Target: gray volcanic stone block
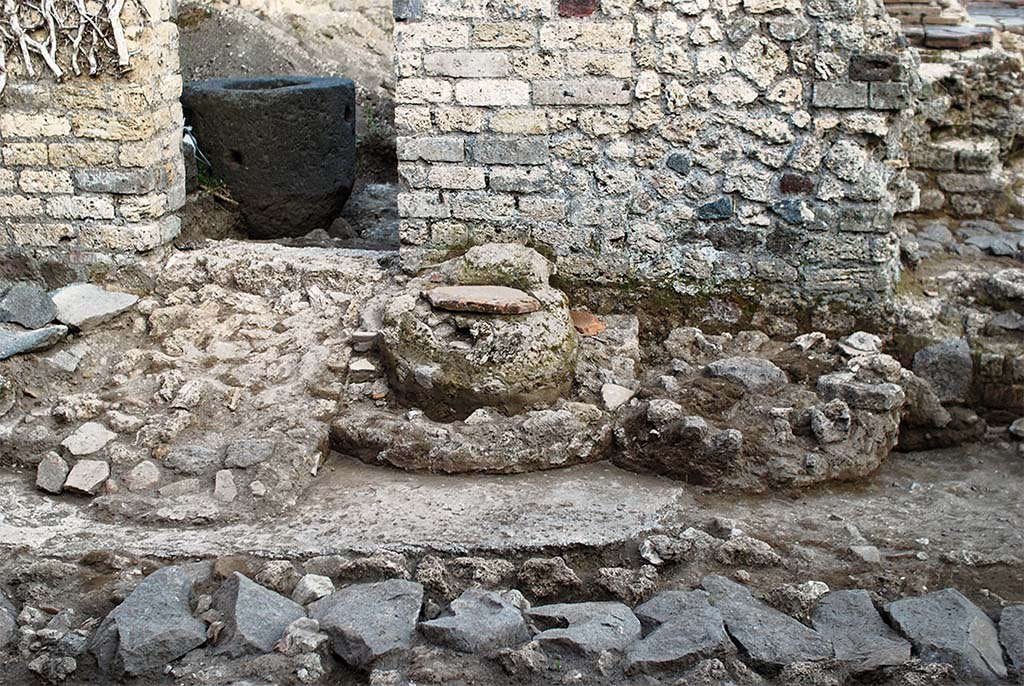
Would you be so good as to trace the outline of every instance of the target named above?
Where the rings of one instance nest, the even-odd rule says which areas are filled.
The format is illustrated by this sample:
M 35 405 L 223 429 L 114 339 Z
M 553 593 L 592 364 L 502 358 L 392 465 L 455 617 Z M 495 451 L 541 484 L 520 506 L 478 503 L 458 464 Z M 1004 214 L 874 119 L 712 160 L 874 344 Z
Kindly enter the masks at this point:
M 704 220 L 716 220 L 727 219 L 731 217 L 733 213 L 733 201 L 727 197 L 722 197 L 718 199 L 704 204 L 697 208 L 697 218 Z
M 970 392 L 973 379 L 973 363 L 968 342 L 964 339 L 951 339 L 922 349 L 915 354 L 913 361 L 913 372 L 929 382 L 942 402 L 965 402 Z
M 649 633 L 644 639 L 632 647 L 626 658 L 626 673 L 642 673 L 653 674 L 679 671 L 687 668 L 701 660 L 736 653 L 736 648 L 728 636 L 720 611 L 708 603 L 708 593 L 699 591 L 665 591 L 635 609 L 635 613 Z
M 172 448 L 163 461 L 165 467 L 179 473 L 192 476 L 205 474 L 217 471 L 221 468 L 223 460 L 221 451 L 203 446 L 195 445 L 183 445 Z
M 924 662 L 952 664 L 964 678 L 985 682 L 991 682 L 1007 676 L 996 627 L 985 613 L 955 589 L 946 589 L 919 597 L 905 598 L 886 605 L 886 610 L 897 628 L 912 641 L 916 655 Z
M 212 163 L 214 175 L 226 182 L 241 211 L 251 237 L 268 238 L 305 235 L 312 230 L 329 227 L 349 198 L 356 178 L 356 113 L 355 84 L 346 78 L 264 77 L 197 81 L 186 84 L 182 102 L 200 149 Z
M 707 375 L 714 378 L 723 378 L 750 391 L 768 391 L 780 388 L 788 383 L 788 379 L 785 373 L 769 360 L 752 357 L 731 357 L 712 362 L 706 368 Z
M 398 657 L 410 648 L 423 597 L 423 587 L 417 583 L 394 579 L 378 583 L 352 585 L 338 591 L 312 604 L 309 609 L 311 617 L 319 622 L 321 629 L 330 637 L 333 650 L 341 659 L 354 668 L 367 669 L 380 661 Z
M 450 615 L 421 623 L 419 627 L 420 632 L 432 642 L 465 653 L 483 653 L 528 642 L 530 634 L 519 609 L 499 593 L 470 588 L 450 604 Z
M 256 583 L 240 573 L 236 571 L 213 595 L 212 606 L 223 613 L 224 628 L 219 637 L 216 652 L 234 657 L 248 654 L 272 652 L 276 643 L 284 633 L 285 629 L 294 621 L 307 615 L 301 606 L 289 599 Z
M 125 675 L 135 676 L 162 671 L 165 665 L 206 642 L 206 625 L 191 614 L 192 583 L 187 573 L 181 566 L 162 568 L 142 581 L 125 601 L 108 614 L 90 639 L 88 648 L 96 658 L 101 670 L 119 677 Z
M 624 651 L 641 638 L 641 626 L 639 620 L 627 606 L 616 602 L 590 602 L 575 604 L 558 604 L 541 606 L 528 610 L 526 614 L 542 631 L 534 637 L 544 649 L 558 652 L 564 649 L 576 655 L 597 655 L 606 650 Z
M 11 642 L 17 628 L 17 611 L 13 604 L 6 597 L 0 590 L 0 649 L 4 648 Z
M 999 624 L 999 630 L 1000 640 L 1007 656 L 1011 667 L 1020 672 L 1024 672 L 1024 605 L 1016 605 L 1005 608 L 1002 612 Z
M 701 585 L 710 595 L 710 601 L 721 613 L 731 637 L 749 656 L 753 663 L 770 668 L 779 668 L 795 662 L 810 662 L 829 659 L 834 655 L 831 643 L 819 634 L 791 617 L 775 610 L 755 599 L 747 588 L 718 575 L 711 575 L 704 578 Z
M 248 439 L 234 442 L 227 446 L 226 455 L 224 466 L 228 468 L 236 468 L 245 469 L 261 463 L 273 456 L 276 444 L 273 440 L 265 439 Z
M 836 659 L 847 664 L 854 673 L 903 664 L 910 659 L 911 645 L 883 621 L 867 592 L 862 590 L 847 590 L 828 593 L 814 610 L 811 619 L 814 629 L 833 643 Z
M 50 323 L 56 316 L 56 308 L 49 296 L 42 288 L 35 284 L 27 282 L 19 282 L 10 287 L 0 300 L 0 322 L 13 322 L 24 326 L 30 329 L 38 329 Z

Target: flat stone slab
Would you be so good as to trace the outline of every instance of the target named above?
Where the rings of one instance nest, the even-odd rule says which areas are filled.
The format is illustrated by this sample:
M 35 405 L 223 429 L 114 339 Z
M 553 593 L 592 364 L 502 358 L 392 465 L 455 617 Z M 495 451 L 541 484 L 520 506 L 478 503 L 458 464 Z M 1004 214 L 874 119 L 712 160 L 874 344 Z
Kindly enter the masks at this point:
M 847 664 L 854 673 L 870 671 L 883 667 L 900 665 L 911 658 L 911 644 L 885 623 L 875 607 L 868 593 L 863 590 L 845 590 L 827 593 L 812 613 L 812 627 L 833 644 L 836 659 Z
M 829 659 L 834 655 L 831 643 L 819 634 L 791 617 L 775 610 L 754 598 L 747 588 L 718 575 L 710 575 L 702 580 L 701 586 L 710 593 L 710 601 L 721 613 L 730 635 L 755 664 L 776 668 L 797 662 L 809 662 Z
M 944 49 L 965 49 L 976 45 L 990 43 L 994 31 L 988 27 L 963 25 L 961 26 L 929 26 L 925 28 L 924 42 L 926 47 Z
M 215 652 L 233 657 L 250 654 L 268 653 L 274 650 L 275 645 L 292 622 L 306 616 L 303 607 L 289 599 L 256 583 L 240 573 L 236 571 L 218 590 L 213 596 L 212 605 L 223 613 L 224 628 L 219 636 Z
M 161 568 L 142 581 L 121 605 L 108 614 L 91 638 L 88 645 L 102 671 L 119 676 L 127 674 L 134 676 L 150 673 L 161 673 L 167 664 L 206 642 L 206 624 L 192 616 L 192 583 L 188 574 L 179 566 Z
M 577 655 L 589 656 L 597 655 L 606 650 L 624 651 L 641 638 L 641 623 L 628 606 L 615 602 L 588 602 L 584 603 L 544 605 L 530 609 L 526 614 L 542 631 L 533 638 L 545 649 L 555 651 L 564 650 Z
M 69 501 L 42 497 L 29 479 L 10 473 L 0 473 L 0 497 L 7 518 L 0 520 L 0 549 L 22 546 L 39 554 L 75 557 L 97 548 L 108 548 L 115 539 L 119 550 L 134 554 L 179 557 L 217 556 L 256 550 L 273 550 L 278 558 L 305 557 L 386 546 L 393 550 L 424 549 L 462 553 L 466 549 L 505 554 L 524 549 L 613 546 L 674 524 L 681 508 L 693 506 L 692 495 L 680 483 L 628 472 L 603 463 L 521 475 L 421 475 L 365 464 L 353 459 L 331 459 L 303 498 L 285 516 L 268 520 L 240 521 L 207 528 L 201 537 L 184 530 L 125 521 L 114 524 L 96 519 L 92 513 Z M 212 488 L 212 479 L 203 486 L 195 479 L 176 482 L 167 474 L 167 498 L 179 489 L 185 493 Z
M 541 309 L 541 303 L 535 298 L 522 290 L 501 286 L 443 286 L 424 291 L 423 294 L 434 308 L 448 311 L 508 315 L 532 313 Z
M 87 422 L 67 437 L 61 444 L 72 456 L 84 456 L 93 454 L 99 451 L 116 438 L 116 434 L 99 422 Z
M 703 591 L 665 591 L 635 609 L 635 613 L 649 633 L 643 640 L 633 646 L 626 658 L 626 671 L 631 674 L 639 673 L 652 674 L 674 673 L 687 668 L 704 659 L 735 653 L 737 649 L 728 636 L 720 611 L 708 603 L 708 594 Z
M 79 460 L 72 468 L 64 484 L 64 490 L 75 493 L 87 495 L 95 495 L 110 476 L 110 468 L 106 462 L 94 460 Z
M 7 359 L 15 355 L 27 353 L 48 348 L 60 342 L 67 336 L 68 328 L 62 325 L 53 325 L 34 330 L 27 330 L 16 324 L 0 324 L 0 360 Z
M 138 297 L 131 294 L 106 290 L 93 284 L 77 283 L 56 290 L 51 295 L 57 311 L 56 319 L 62 323 L 80 330 L 93 329 L 125 312 L 138 302 Z
M 348 586 L 310 605 L 309 612 L 311 617 L 319 622 L 321 630 L 330 637 L 333 651 L 352 668 L 365 669 L 383 661 L 399 657 L 409 649 L 423 600 L 423 588 L 420 584 L 408 581 L 393 579 L 383 582 Z
M 465 653 L 484 653 L 527 642 L 530 638 L 530 633 L 519 609 L 500 593 L 471 588 L 450 604 L 449 615 L 419 624 L 419 630 L 431 642 Z
M 964 678 L 990 683 L 1007 677 L 1007 673 L 995 624 L 983 611 L 955 589 L 945 589 L 924 596 L 900 599 L 887 605 L 886 610 L 899 630 L 913 642 L 915 654 L 924 662 L 952 664 Z

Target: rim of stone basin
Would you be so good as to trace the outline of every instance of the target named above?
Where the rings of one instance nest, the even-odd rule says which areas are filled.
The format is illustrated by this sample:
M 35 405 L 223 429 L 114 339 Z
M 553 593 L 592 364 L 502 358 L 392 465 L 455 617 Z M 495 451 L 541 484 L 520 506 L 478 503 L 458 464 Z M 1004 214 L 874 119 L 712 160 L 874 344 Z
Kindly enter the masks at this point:
M 188 86 L 193 89 L 206 90 L 223 90 L 243 93 L 250 92 L 269 94 L 281 92 L 293 92 L 297 90 L 309 90 L 338 87 L 355 87 L 354 81 L 341 77 L 297 76 L 259 76 L 255 77 L 208 79 L 189 82 Z

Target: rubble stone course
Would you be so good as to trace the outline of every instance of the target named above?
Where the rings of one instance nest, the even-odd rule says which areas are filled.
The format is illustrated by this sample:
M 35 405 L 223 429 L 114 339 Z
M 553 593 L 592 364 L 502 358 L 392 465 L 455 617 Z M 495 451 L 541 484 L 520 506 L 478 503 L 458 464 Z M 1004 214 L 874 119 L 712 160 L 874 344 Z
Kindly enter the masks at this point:
M 892 292 L 897 276 L 897 252 L 890 226 L 895 203 L 888 189 L 902 153 L 885 142 L 898 131 L 914 84 L 912 57 L 900 46 L 898 30 L 878 1 L 855 5 L 749 0 L 728 8 L 705 2 L 596 2 L 555 8 L 555 3 L 511 0 L 472 7 L 452 0 L 425 4 L 396 26 L 397 88 L 403 257 L 411 266 L 466 245 L 494 241 L 527 243 L 554 257 L 563 280 L 593 283 L 640 283 L 692 294 L 723 288 L 777 303 L 794 295 L 799 302 L 840 299 L 863 307 Z

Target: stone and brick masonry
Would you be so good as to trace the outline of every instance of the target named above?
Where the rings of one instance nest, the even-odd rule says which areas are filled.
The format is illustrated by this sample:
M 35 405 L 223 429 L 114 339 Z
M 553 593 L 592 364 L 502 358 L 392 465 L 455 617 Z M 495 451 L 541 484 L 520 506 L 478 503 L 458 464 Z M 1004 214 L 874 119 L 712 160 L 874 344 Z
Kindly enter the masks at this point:
M 0 235 L 8 252 L 41 251 L 77 251 L 87 263 L 91 254 L 147 251 L 170 241 L 177 235 L 181 221 L 173 214 L 185 203 L 184 174 L 181 147 L 180 77 L 176 26 L 168 21 L 170 11 L 157 0 L 146 3 L 151 15 L 147 27 L 128 32 L 132 52 L 132 71 L 125 76 L 71 77 L 58 84 L 46 74 L 36 79 L 27 78 L 19 60 L 8 61 L 12 77 L 0 101 Z M 128 8 L 124 15 L 126 27 L 141 24 Z
M 869 306 L 892 291 L 898 277 L 898 246 L 890 227 L 895 204 L 890 187 L 902 185 L 903 151 L 898 142 L 916 71 L 895 24 L 878 1 L 822 0 L 553 0 L 419 0 L 399 3 L 396 35 L 397 85 L 403 257 L 407 263 L 427 261 L 471 243 L 519 240 L 556 257 L 561 279 L 592 284 L 645 284 L 691 295 L 735 292 L 780 305 L 842 300 L 851 306 Z

